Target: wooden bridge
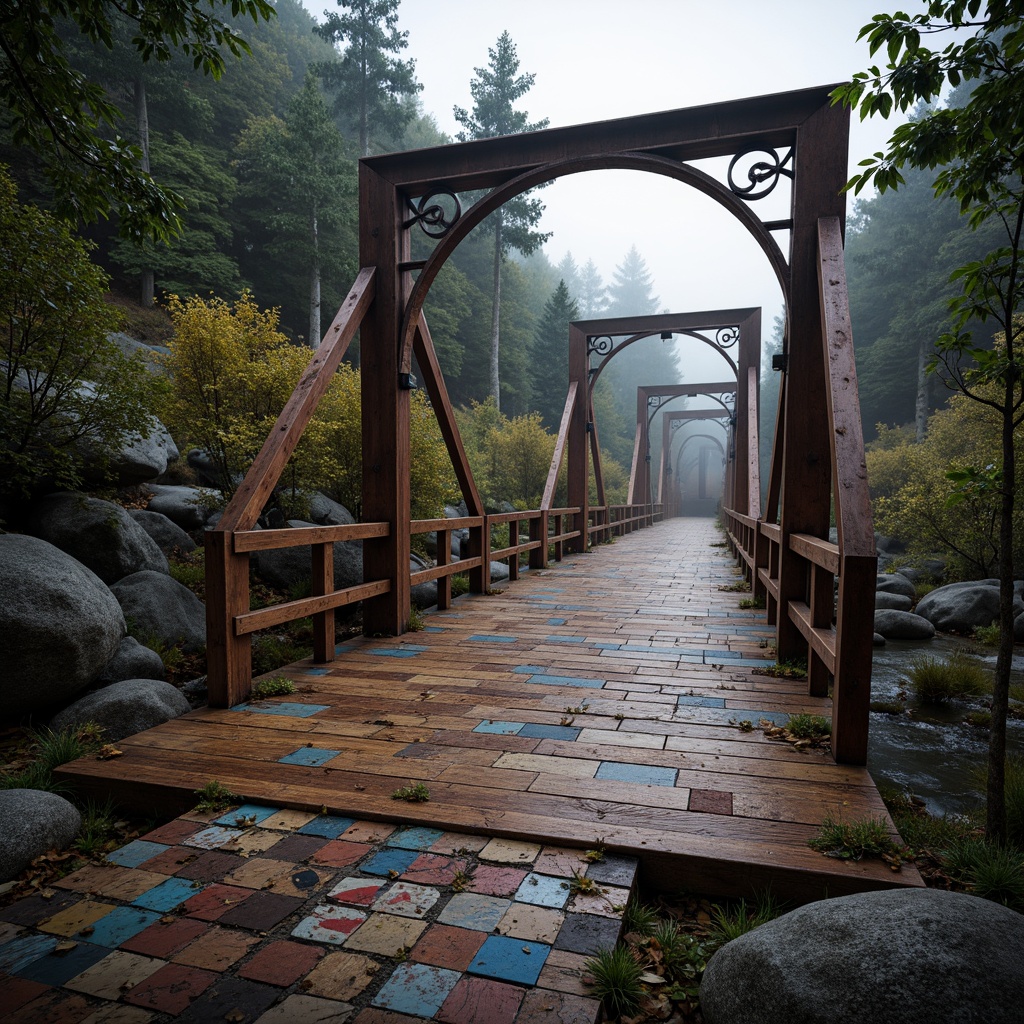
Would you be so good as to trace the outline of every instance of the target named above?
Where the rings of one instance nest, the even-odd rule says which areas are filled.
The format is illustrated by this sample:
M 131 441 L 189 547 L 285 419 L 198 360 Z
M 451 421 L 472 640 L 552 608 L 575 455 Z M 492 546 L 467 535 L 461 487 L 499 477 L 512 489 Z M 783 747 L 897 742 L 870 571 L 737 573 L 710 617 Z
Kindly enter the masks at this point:
M 848 111 L 830 104 L 830 87 L 362 160 L 360 166 L 360 251 L 363 269 L 256 461 L 206 543 L 210 708 L 126 741 L 122 760 L 77 763 L 66 770 L 79 781 L 152 800 L 182 798 L 213 777 L 248 799 L 633 851 L 658 881 L 729 894 L 765 884 L 802 897 L 920 881 L 912 872 L 830 861 L 806 849 L 806 840 L 825 815 L 854 818 L 885 813 L 863 765 L 866 755 L 875 557 L 842 254 Z M 750 308 L 571 323 L 566 403 L 541 508 L 493 516 L 485 510 L 468 465 L 422 307 L 431 284 L 458 242 L 501 204 L 544 181 L 597 169 L 628 169 L 661 175 L 703 192 L 741 222 L 778 276 L 787 311 L 780 406 L 766 487 L 759 480 L 758 400 L 761 311 Z M 666 420 L 660 476 L 654 480 L 646 449 L 651 399 L 687 393 L 677 382 L 654 382 L 640 394 L 630 503 L 616 507 L 606 502 L 591 388 L 605 365 L 628 345 L 674 333 L 713 345 L 730 366 L 729 379 L 706 387 L 731 398 L 721 549 L 709 522 L 664 517 L 662 493 L 672 432 Z M 255 526 L 356 331 L 361 338 L 364 522 L 349 526 L 258 530 Z M 410 521 L 409 396 L 414 363 L 438 419 L 469 513 L 461 519 Z M 314 619 L 314 658 L 287 670 L 300 687 L 296 700 L 251 706 L 251 634 L 306 615 Z M 249 607 L 249 554 L 292 545 L 311 549 L 312 596 L 256 611 Z M 832 717 L 832 756 L 799 752 L 764 736 L 758 723 L 805 710 Z M 354 539 L 363 543 L 364 583 L 342 590 L 333 588 L 333 544 Z M 439 606 L 427 632 L 407 636 L 412 585 L 436 580 Z M 336 646 L 335 609 L 361 601 L 365 633 L 391 638 Z M 752 203 L 780 185 L 791 190 L 790 218 L 762 222 Z M 767 611 L 739 613 L 727 549 Z M 410 572 L 411 537 L 436 531 L 438 564 Z M 808 663 L 808 680 L 801 683 L 754 674 L 774 658 Z M 419 780 L 431 791 L 428 803 L 392 802 L 392 791 Z M 506 560 L 511 582 L 504 594 L 489 597 L 491 561 Z M 421 226 L 437 244 L 427 259 L 412 261 L 410 234 Z M 449 536 L 456 528 L 470 531 L 469 557 L 453 563 Z M 468 572 L 471 595 L 452 605 L 451 578 Z M 729 157 L 724 182 L 691 161 Z M 556 482 L 567 463 L 567 505 L 555 507 Z M 458 194 L 489 189 L 463 213 Z M 833 515 L 839 541 L 828 540 Z

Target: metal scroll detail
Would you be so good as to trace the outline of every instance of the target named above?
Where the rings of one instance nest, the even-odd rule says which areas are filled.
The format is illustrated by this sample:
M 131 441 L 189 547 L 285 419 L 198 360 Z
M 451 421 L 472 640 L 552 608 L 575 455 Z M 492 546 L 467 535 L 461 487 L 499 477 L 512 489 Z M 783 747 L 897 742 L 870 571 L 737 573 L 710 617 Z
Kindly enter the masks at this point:
M 591 336 L 587 338 L 587 356 L 595 355 L 604 356 L 611 352 L 614 345 L 612 337 L 608 336 Z
M 458 222 L 462 213 L 460 201 L 455 192 L 446 187 L 436 187 L 416 200 L 407 197 L 407 206 L 413 215 L 402 224 L 406 228 L 418 223 L 425 234 L 434 239 L 443 238 Z M 449 205 L 436 200 L 442 197 L 450 201 Z M 449 212 L 448 205 L 453 207 Z
M 748 201 L 755 201 L 766 197 L 774 190 L 782 176 L 792 179 L 794 175 L 791 165 L 795 149 L 790 148 L 780 160 L 777 150 L 759 146 L 744 150 L 736 154 L 729 163 L 727 178 L 730 191 Z M 757 159 L 746 168 L 747 183 L 743 185 L 738 184 L 734 176 L 734 171 L 739 163 L 754 155 L 763 155 L 769 159 Z
M 725 349 L 733 347 L 738 341 L 740 337 L 740 328 L 737 326 L 731 326 L 718 329 L 715 338 L 716 345 L 721 349 Z

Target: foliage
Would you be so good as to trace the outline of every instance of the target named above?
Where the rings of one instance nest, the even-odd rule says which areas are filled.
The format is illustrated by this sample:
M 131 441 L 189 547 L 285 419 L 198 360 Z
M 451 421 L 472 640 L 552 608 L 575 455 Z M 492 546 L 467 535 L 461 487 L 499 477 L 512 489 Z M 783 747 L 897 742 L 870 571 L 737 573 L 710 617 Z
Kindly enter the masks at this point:
M 831 734 L 831 721 L 825 717 L 808 714 L 797 714 L 789 716 L 786 728 L 790 733 L 798 738 L 805 738 L 810 739 Z
M 769 890 L 758 895 L 753 905 L 749 905 L 744 898 L 732 906 L 716 906 L 712 911 L 711 940 L 717 945 L 721 945 L 736 938 L 777 917 L 782 913 L 782 907 Z
M 62 765 L 95 752 L 102 746 L 102 728 L 95 723 L 89 722 L 78 727 L 61 730 L 41 729 L 30 732 L 26 759 L 15 766 L 9 766 L 0 777 L 0 789 L 25 788 L 45 790 L 56 792 L 66 788 L 65 784 L 56 781 L 53 777 L 53 772 Z
M 907 851 L 892 839 L 888 825 L 883 818 L 867 818 L 846 822 L 835 821 L 831 816 L 825 816 L 818 834 L 807 841 L 810 847 L 830 857 L 859 861 L 865 856 L 878 856 L 897 869 Z
M 763 609 L 767 606 L 763 594 L 753 598 L 745 598 L 740 600 L 739 604 L 739 608 L 744 610 L 757 609 Z
M 979 833 L 976 823 L 971 817 L 962 815 L 950 815 L 934 816 L 928 813 L 923 802 L 902 791 L 880 791 L 887 809 L 902 839 L 916 856 L 925 853 L 933 854 L 965 841 L 977 840 Z
M 261 700 L 276 696 L 283 696 L 295 693 L 295 684 L 285 676 L 277 676 L 258 680 L 252 685 L 251 700 Z
M 399 0 L 336 0 L 341 12 L 325 12 L 325 22 L 313 29 L 319 36 L 336 47 L 343 42 L 348 43 L 340 59 L 316 64 L 313 69 L 328 90 L 335 95 L 334 113 L 355 131 L 361 156 L 370 155 L 370 139 L 385 141 L 397 137 L 414 114 L 409 107 L 400 102 L 400 97 L 417 93 L 422 87 L 415 79 L 415 62 L 398 60 L 395 56 L 408 46 L 408 33 L 397 30 Z
M 593 979 L 592 995 L 602 1001 L 605 1010 L 610 1018 L 620 1018 L 625 1015 L 635 1013 L 639 1006 L 643 991 L 640 980 L 643 973 L 643 966 L 629 946 L 617 945 L 611 948 L 604 947 L 598 948 L 593 957 L 585 962 L 584 967 Z
M 941 703 L 954 699 L 981 695 L 991 691 L 991 675 L 979 662 L 960 651 L 955 651 L 946 662 L 925 656 L 915 658 L 908 673 L 910 682 L 917 699 L 924 703 Z
M 430 797 L 429 788 L 422 782 L 396 789 L 391 795 L 392 800 L 401 800 L 414 803 L 425 802 L 429 801 Z
M 61 19 L 69 19 L 86 39 L 112 49 L 114 40 L 113 23 L 119 12 L 132 21 L 132 44 L 142 61 L 167 61 L 175 48 L 191 59 L 193 66 L 219 79 L 230 55 L 237 57 L 249 51 L 249 45 L 233 25 L 217 16 L 227 9 L 255 20 L 270 18 L 274 9 L 267 0 L 211 0 L 167 0 L 158 4 L 137 0 L 114 3 L 109 0 L 42 0 L 38 3 L 6 5 L 0 28 L 0 92 L 12 116 L 14 144 L 29 147 L 44 160 L 62 215 L 90 220 L 118 211 L 122 233 L 130 237 L 167 237 L 177 229 L 176 198 L 161 189 L 139 166 L 140 150 L 118 135 L 119 110 L 102 86 L 73 68 L 58 30 Z
M 536 327 L 533 343 L 534 354 L 532 391 L 534 403 L 540 414 L 545 427 L 557 433 L 565 404 L 568 386 L 568 323 L 580 318 L 579 307 L 571 296 L 565 281 L 560 279 L 558 286 L 547 301 L 543 314 Z
M 274 631 L 255 635 L 252 642 L 251 653 L 253 675 L 260 675 L 310 657 L 312 653 L 312 644 L 308 630 L 283 634 L 279 629 Z
M 217 780 L 210 780 L 201 788 L 195 791 L 195 795 L 199 798 L 195 808 L 198 812 L 211 812 L 223 810 L 238 802 L 238 798 Z
M 977 840 L 968 840 L 953 845 L 943 852 L 943 861 L 950 874 L 976 896 L 997 902 L 1017 910 L 1024 910 L 1024 852 L 1009 846 L 1002 846 Z
M 118 821 L 113 800 L 109 797 L 102 801 L 86 800 L 82 809 L 80 830 L 73 844 L 74 849 L 84 857 L 92 858 L 111 851 L 118 845 Z
M 148 433 L 158 383 L 138 359 L 126 358 L 108 336 L 120 323 L 115 311 L 103 302 L 106 276 L 89 261 L 88 249 L 64 224 L 38 209 L 18 204 L 14 184 L 0 166 L 0 317 L 5 324 L 0 354 L 0 490 L 25 496 L 38 484 L 74 490 L 86 470 L 88 457 L 100 465 L 135 432 Z
M 627 904 L 623 917 L 623 932 L 628 933 L 635 933 L 645 936 L 649 936 L 657 926 L 658 920 L 656 912 L 650 907 L 641 902 L 638 898 L 632 897 Z

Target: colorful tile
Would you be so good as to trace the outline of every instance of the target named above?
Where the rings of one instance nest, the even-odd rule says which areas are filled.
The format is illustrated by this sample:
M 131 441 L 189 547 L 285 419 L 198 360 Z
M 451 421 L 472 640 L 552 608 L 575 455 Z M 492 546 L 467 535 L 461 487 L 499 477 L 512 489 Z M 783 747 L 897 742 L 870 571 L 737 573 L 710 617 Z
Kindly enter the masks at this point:
M 298 829 L 298 834 L 306 836 L 315 836 L 332 840 L 337 838 L 355 823 L 354 819 L 330 815 L 320 815 Z
M 256 804 L 243 804 L 237 808 L 224 814 L 215 820 L 213 824 L 243 828 L 259 824 L 278 813 L 280 809 L 275 807 Z
M 388 913 L 373 913 L 359 929 L 348 940 L 346 944 L 348 949 L 377 954 L 392 958 L 413 947 L 426 927 L 425 921 L 402 917 Z
M 534 941 L 552 945 L 556 938 L 564 920 L 564 913 L 560 910 L 517 902 L 513 902 L 497 926 L 497 934 Z
M 5 1015 L 5 1024 L 78 1024 L 93 1013 L 94 1006 L 83 995 L 50 988 L 33 1000 L 23 1005 L 17 1012 Z
M 395 970 L 389 979 L 373 999 L 373 1005 L 434 1020 L 438 1011 L 459 980 L 460 975 L 456 972 L 426 964 L 402 963 Z
M 606 886 L 595 886 L 594 890 L 587 892 L 577 892 L 571 898 L 567 909 L 574 913 L 586 913 L 595 914 L 606 917 L 621 919 L 630 894 L 629 889 Z
M 373 910 L 405 917 L 422 917 L 440 898 L 440 891 L 431 887 L 400 881 L 378 895 L 372 906 Z
M 410 850 L 428 850 L 443 834 L 442 830 L 423 827 L 414 827 L 401 829 L 390 836 L 385 844 L 389 847 Z
M 454 895 L 439 915 L 438 922 L 452 926 L 489 932 L 495 928 L 510 905 L 510 900 L 474 893 L 460 893 Z
M 152 910 L 166 912 L 175 908 L 197 893 L 202 887 L 201 883 L 196 883 L 190 880 L 181 878 L 169 878 L 132 900 L 133 905 Z
M 314 863 L 321 864 L 331 867 L 347 867 L 358 862 L 372 850 L 372 846 L 366 843 L 352 842 L 342 839 L 328 841 L 311 856 Z
M 518 637 L 507 635 L 474 634 L 468 637 L 468 641 L 478 642 L 501 643 L 517 643 Z
M 552 949 L 538 979 L 539 988 L 588 997 L 592 994 L 593 987 L 589 982 L 588 956 L 557 949 Z
M 535 985 L 551 948 L 547 945 L 499 935 L 492 935 L 487 938 L 468 969 L 470 973 L 509 982 L 527 985 Z
M 516 986 L 484 978 L 467 976 L 460 979 L 435 1016 L 439 1024 L 513 1024 L 524 995 L 524 990 Z
M 224 924 L 259 931 L 268 931 L 300 908 L 304 902 L 304 897 L 294 897 L 283 894 L 261 891 L 257 891 L 239 904 L 228 909 L 218 920 Z
M 302 990 L 314 996 L 318 996 L 347 1003 L 357 998 L 373 981 L 382 967 L 377 961 L 361 955 L 344 951 L 329 952 L 301 984 Z
M 350 842 L 375 844 L 383 841 L 393 833 L 397 826 L 385 823 L 377 822 L 358 821 L 342 835 L 342 839 Z
M 184 839 L 198 831 L 198 823 L 182 818 L 176 818 L 140 837 L 141 841 L 148 842 L 154 842 L 173 846 L 178 844 Z
M 251 948 L 259 941 L 257 937 L 243 931 L 214 926 L 171 958 L 173 962 L 222 973 L 248 953 Z
M 238 969 L 238 976 L 284 988 L 288 987 L 310 972 L 324 955 L 324 951 L 320 948 L 286 940 L 276 940 L 260 948 L 255 955 Z
M 556 948 L 582 954 L 592 955 L 598 948 L 615 946 L 621 930 L 621 920 L 590 914 L 582 914 L 568 913 L 555 943 Z
M 277 843 L 268 848 L 266 854 L 270 857 L 277 860 L 285 860 L 295 863 L 306 861 L 314 857 L 321 850 L 327 846 L 331 841 L 319 836 L 292 834 L 279 839 Z
M 528 873 L 525 869 L 481 864 L 475 868 L 467 888 L 471 892 L 500 897 L 512 897 Z
M 578 874 L 583 874 L 589 862 L 585 859 L 585 851 L 573 848 L 548 846 L 543 848 L 533 865 L 535 871 L 547 875 L 571 878 Z
M 366 653 L 374 656 L 396 658 L 402 659 L 413 658 L 421 652 L 402 647 L 397 648 L 375 648 L 367 650 Z
M 50 987 L 33 981 L 9 975 L 1 975 L 0 980 L 0 1005 L 4 1006 L 6 1015 L 12 1015 L 23 1006 L 36 1000 L 50 991 Z
M 348 877 L 340 880 L 327 894 L 328 899 L 341 905 L 368 908 L 376 899 L 386 884 L 385 882 L 377 882 L 355 877 Z
M 385 849 L 367 859 L 361 868 L 364 873 L 379 876 L 387 876 L 396 877 L 404 873 L 416 859 L 419 855 L 416 850 L 392 849 Z
M 144 862 L 157 855 L 166 852 L 171 844 L 160 843 L 143 840 L 136 840 L 123 847 L 110 853 L 106 857 L 106 861 L 126 867 L 137 867 Z
M 636 783 L 641 785 L 674 787 L 677 776 L 677 770 L 671 768 L 610 761 L 602 761 L 597 769 L 596 778 L 616 781 Z
M 486 937 L 482 931 L 465 929 L 442 924 L 434 924 L 427 929 L 411 950 L 409 956 L 412 961 L 430 964 L 462 972 L 467 969 Z
M 215 921 L 253 895 L 253 890 L 240 887 L 216 883 L 209 886 L 191 898 L 181 907 L 181 911 L 190 917 L 205 921 Z
M 477 733 L 504 735 L 517 735 L 526 723 L 487 720 L 481 723 L 472 730 Z
M 541 845 L 530 843 L 496 838 L 490 840 L 480 852 L 479 856 L 482 861 L 504 864 L 524 865 L 533 863 L 541 849 Z
M 524 726 L 519 735 L 528 738 L 542 738 L 575 741 L 583 730 L 579 728 L 531 723 Z
M 264 853 L 281 841 L 284 833 L 280 831 L 259 827 L 248 830 L 224 847 L 222 851 L 246 857 Z
M 337 945 L 343 944 L 367 919 L 367 914 L 353 908 L 322 904 L 313 908 L 312 914 L 302 919 L 292 930 L 291 934 L 295 937 Z
M 308 995 L 294 994 L 286 997 L 284 1001 L 272 1007 L 259 1017 L 254 1024 L 344 1024 L 351 1019 L 352 1007 L 347 1004 Z
M 39 921 L 50 917 L 76 904 L 80 898 L 79 894 L 51 890 L 53 895 L 28 897 L 0 910 L 0 920 L 15 925 L 34 925 Z
M 586 876 L 598 882 L 621 887 L 631 888 L 635 879 L 638 867 L 638 862 L 636 858 L 617 854 L 604 854 L 601 860 L 589 864 L 586 870 Z
M 260 1016 L 281 994 L 276 988 L 249 980 L 235 977 L 221 977 L 197 998 L 179 1018 L 180 1024 L 207 1024 L 211 1022 L 231 1021 L 240 1024 L 249 1024 Z
M 565 879 L 540 874 L 532 872 L 521 883 L 515 895 L 515 900 L 525 903 L 554 908 L 560 908 L 564 906 L 568 899 L 570 892 L 569 882 Z
M 153 924 L 160 919 L 161 913 L 141 908 L 125 906 L 116 908 L 92 925 L 91 929 L 84 929 L 79 933 L 80 937 L 91 943 L 113 949 L 130 939 Z
M 294 702 L 284 702 L 273 704 L 266 702 L 257 703 L 245 703 L 234 706 L 229 710 L 236 711 L 242 711 L 290 717 L 307 718 L 329 709 L 330 705 L 306 704 Z
M 539 684 L 580 688 L 603 688 L 606 680 L 600 679 L 538 673 L 528 677 L 527 682 Z
M 70 950 L 58 951 L 58 948 L 22 967 L 18 972 L 21 977 L 46 985 L 57 987 L 65 985 L 68 981 L 108 956 L 113 950 L 83 942 L 77 944 Z
M 65 987 L 97 998 L 115 1001 L 120 999 L 121 995 L 149 977 L 164 965 L 162 960 L 118 950 L 111 953 L 81 973 L 65 982 Z
M 177 1016 L 208 988 L 218 980 L 217 974 L 178 964 L 167 964 L 142 981 L 124 996 L 125 1002 Z
M 341 751 L 312 747 L 302 747 L 278 759 L 278 763 L 300 765 L 312 767 L 321 766 L 339 755 Z
M 214 850 L 224 846 L 237 839 L 241 833 L 241 829 L 213 825 L 201 830 L 182 843 L 183 846 L 206 850 Z
M 716 708 L 725 708 L 725 698 L 690 695 L 680 695 L 677 699 L 677 705 L 684 706 L 692 706 Z
M 41 931 L 60 936 L 69 937 L 77 934 L 84 928 L 89 928 L 116 908 L 116 904 L 87 900 L 83 900 L 38 923 L 36 927 Z
M 489 837 L 456 832 L 445 832 L 430 848 L 431 852 L 449 854 L 453 856 L 479 852 L 489 841 Z
M 148 873 L 158 873 L 164 876 L 177 874 L 185 867 L 196 860 L 201 855 L 199 850 L 178 845 L 168 848 L 163 852 L 143 862 L 141 867 L 133 870 L 137 872 L 144 869 Z M 194 823 L 194 831 L 200 827 Z
M 733 815 L 733 794 L 729 792 L 698 789 L 691 789 L 688 807 L 692 811 L 714 814 L 727 815 Z
M 426 853 L 418 857 L 401 877 L 403 881 L 419 883 L 425 885 L 445 886 L 452 885 L 457 877 L 465 878 L 467 863 L 466 859 Z
M 208 923 L 187 918 L 160 919 L 121 944 L 123 950 L 158 958 L 167 959 L 210 928 Z
M 526 992 L 515 1024 L 550 1024 L 555 1021 L 565 1024 L 591 1024 L 600 1019 L 601 1005 L 597 999 L 584 998 L 576 995 L 539 989 Z
M 245 862 L 239 855 L 221 850 L 214 850 L 200 853 L 196 852 L 195 856 L 182 866 L 175 872 L 178 878 L 187 879 L 198 882 L 219 882 Z
M 259 823 L 260 828 L 278 831 L 290 831 L 301 827 L 313 819 L 316 815 L 310 812 L 287 809 L 281 809 Z

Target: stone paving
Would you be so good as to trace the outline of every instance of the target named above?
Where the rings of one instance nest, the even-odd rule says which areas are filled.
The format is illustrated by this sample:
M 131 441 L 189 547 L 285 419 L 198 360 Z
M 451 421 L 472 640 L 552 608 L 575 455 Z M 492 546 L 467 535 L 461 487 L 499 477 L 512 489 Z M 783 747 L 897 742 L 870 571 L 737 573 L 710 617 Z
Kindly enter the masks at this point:
M 590 862 L 580 850 L 247 804 L 227 812 L 186 814 L 53 884 L 52 888 L 0 910 L 0 1013 L 5 1024 L 160 1024 L 167 1021 L 290 1024 L 325 1022 L 384 1024 L 431 1020 L 453 1024 L 595 1024 L 600 1010 L 583 980 L 585 960 L 599 947 L 615 944 L 638 867 L 635 858 L 609 854 Z

